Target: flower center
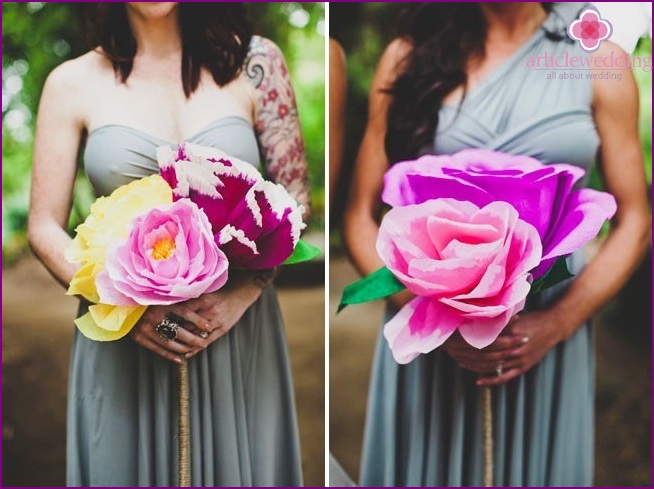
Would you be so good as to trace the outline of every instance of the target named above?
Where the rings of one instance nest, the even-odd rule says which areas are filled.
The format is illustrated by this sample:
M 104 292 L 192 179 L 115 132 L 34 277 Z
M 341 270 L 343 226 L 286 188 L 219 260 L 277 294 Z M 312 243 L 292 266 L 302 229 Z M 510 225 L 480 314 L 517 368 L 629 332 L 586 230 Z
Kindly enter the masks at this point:
M 157 241 L 152 248 L 152 257 L 156 260 L 164 260 L 170 258 L 173 254 L 176 248 L 175 243 L 171 237 L 167 237 Z

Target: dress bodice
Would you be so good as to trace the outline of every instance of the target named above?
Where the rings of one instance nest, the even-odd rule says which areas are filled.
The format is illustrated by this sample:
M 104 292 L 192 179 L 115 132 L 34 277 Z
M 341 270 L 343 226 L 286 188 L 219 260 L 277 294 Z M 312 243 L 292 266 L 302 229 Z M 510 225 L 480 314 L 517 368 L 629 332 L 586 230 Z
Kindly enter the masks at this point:
M 118 187 L 132 181 L 158 172 L 156 157 L 156 147 L 175 144 L 131 127 L 117 124 L 102 125 L 89 133 L 84 153 L 84 167 L 97 196 L 108 195 Z M 228 116 L 213 121 L 197 133 L 186 139 L 187 142 L 219 149 L 230 155 L 258 167 L 260 160 L 257 142 L 253 128 L 247 120 L 236 116 Z
M 470 90 L 461 105 L 444 105 L 439 112 L 439 122 L 432 147 L 424 149 L 423 153 L 452 154 L 466 148 L 486 148 L 503 152 L 534 157 L 544 163 L 568 163 L 591 169 L 600 142 L 592 115 L 592 80 L 584 70 L 566 70 L 545 68 L 546 57 L 563 59 L 588 56 L 577 43 L 572 43 L 565 34 L 566 27 L 586 4 L 580 3 L 557 3 L 540 29 L 506 61 Z M 552 34 L 560 36 L 561 40 L 552 39 Z

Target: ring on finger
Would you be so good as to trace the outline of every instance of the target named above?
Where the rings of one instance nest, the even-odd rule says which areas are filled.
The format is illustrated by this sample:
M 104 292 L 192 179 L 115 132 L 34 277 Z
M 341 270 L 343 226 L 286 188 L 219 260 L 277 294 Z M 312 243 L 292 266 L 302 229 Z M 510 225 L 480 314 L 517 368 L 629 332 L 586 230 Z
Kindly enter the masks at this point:
M 179 323 L 173 320 L 168 317 L 166 317 L 155 327 L 155 331 L 160 338 L 166 341 L 171 341 L 177 339 L 178 331 L 180 327 Z
M 496 367 L 495 372 L 498 377 L 502 375 L 504 367 L 503 362 L 500 361 Z

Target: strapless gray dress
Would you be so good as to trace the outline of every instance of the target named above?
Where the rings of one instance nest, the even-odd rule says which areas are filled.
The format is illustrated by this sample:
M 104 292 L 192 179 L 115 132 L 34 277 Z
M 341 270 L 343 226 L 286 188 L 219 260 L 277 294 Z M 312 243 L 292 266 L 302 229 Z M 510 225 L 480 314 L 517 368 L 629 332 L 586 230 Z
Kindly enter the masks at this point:
M 189 361 L 192 480 L 192 486 L 302 486 L 300 454 L 292 380 L 283 324 L 274 289 L 269 286 L 238 323 L 224 336 Z M 69 384 L 67 438 L 67 485 L 72 486 L 175 486 L 177 482 L 177 366 L 133 342 L 129 337 L 107 343 L 91 341 L 75 330 Z M 158 172 L 154 149 L 170 143 L 126 126 L 107 124 L 90 133 L 84 153 L 85 168 L 97 195 L 106 195 L 122 184 Z M 257 166 L 259 155 L 254 132 L 246 120 L 236 117 L 227 117 L 213 122 L 187 141 L 214 147 Z
M 481 486 L 483 481 L 482 422 L 481 390 L 475 385 L 476 375 L 462 369 L 441 349 L 419 357 L 408 365 L 400 366 L 394 361 L 384 338 L 379 334 L 368 400 L 361 471 L 361 486 Z M 589 170 L 594 162 L 599 142 L 591 111 L 592 87 L 589 79 L 547 80 L 548 70 L 534 70 L 527 67 L 527 57 L 547 54 L 585 56 L 577 44 L 549 39 L 542 29 L 478 86 L 471 88 L 459 112 L 458 106 L 444 106 L 439 113 L 440 119 L 433 146 L 424 152 L 451 154 L 466 148 L 484 148 L 534 157 L 545 163 L 566 162 Z M 594 376 L 593 337 L 590 323 L 580 327 L 570 339 L 551 350 L 541 362 L 522 376 L 504 385 L 493 388 L 494 482 L 496 486 L 587 486 L 592 484 L 594 431 Z M 584 5 L 557 3 L 543 27 L 549 31 L 561 33 Z M 547 291 L 527 307 L 532 310 L 546 307 L 566 290 L 562 285 Z M 583 268 L 583 256 L 574 254 L 568 261 L 573 273 Z

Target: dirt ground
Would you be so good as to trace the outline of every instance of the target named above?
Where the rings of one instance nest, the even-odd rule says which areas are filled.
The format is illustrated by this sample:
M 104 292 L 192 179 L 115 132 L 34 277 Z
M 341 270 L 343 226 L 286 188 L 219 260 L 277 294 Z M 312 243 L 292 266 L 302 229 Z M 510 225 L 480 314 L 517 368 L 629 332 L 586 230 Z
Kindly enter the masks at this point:
M 595 486 L 651 486 L 651 335 L 640 335 L 629 329 L 631 319 L 610 306 L 595 320 L 597 358 L 595 476 Z M 333 315 L 342 287 L 358 278 L 355 271 L 344 258 L 336 258 L 332 255 L 330 263 L 330 324 L 329 328 L 330 356 L 330 450 L 350 476 L 357 481 L 367 392 L 373 353 L 383 314 L 382 301 L 347 308 L 337 316 Z M 640 319 L 647 329 L 652 321 L 641 316 L 648 313 L 641 309 Z
M 35 259 L 27 257 L 2 272 L 3 304 L 2 319 L 3 451 L 2 486 L 63 486 L 65 482 L 65 420 L 67 373 L 74 316 L 77 308 L 77 300 L 64 296 L 62 289 Z M 286 323 L 298 411 L 305 485 L 322 486 L 324 479 L 324 291 L 322 284 L 280 288 L 279 297 Z

